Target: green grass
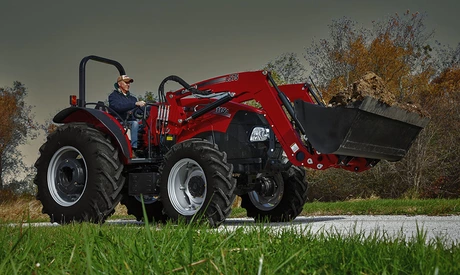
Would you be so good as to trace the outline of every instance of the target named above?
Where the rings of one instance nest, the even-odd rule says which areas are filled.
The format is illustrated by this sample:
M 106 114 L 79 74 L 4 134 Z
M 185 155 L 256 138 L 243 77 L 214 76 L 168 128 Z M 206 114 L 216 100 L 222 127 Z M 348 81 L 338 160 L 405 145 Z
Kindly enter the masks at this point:
M 310 216 L 315 215 L 460 215 L 460 199 L 454 199 L 450 200 L 442 199 L 427 199 L 423 200 L 407 199 L 397 199 L 393 200 L 387 199 L 369 199 L 367 200 L 356 200 L 340 202 L 318 202 L 308 203 L 304 205 L 302 215 Z
M 205 227 L 183 225 L 143 226 L 97 225 L 84 223 L 57 227 L 32 227 L 27 224 L 20 226 L 0 226 L 0 274 L 458 274 L 460 270 L 460 250 L 458 246 L 444 247 L 441 239 L 428 243 L 422 231 L 413 239 L 395 238 L 391 239 L 377 232 L 373 235 L 366 237 L 359 233 L 346 237 L 342 237 L 333 233 L 312 234 L 307 230 L 285 228 L 277 232 L 273 227 L 257 225 L 232 231 L 222 227 L 218 229 L 209 229 Z
M 120 225 L 106 224 L 101 226 L 87 223 L 55 227 L 33 227 L 26 223 L 16 226 L 10 226 L 4 221 L 0 225 L 0 274 L 316 274 L 460 274 L 460 245 L 446 246 L 443 238 L 428 242 L 422 230 L 416 238 L 407 240 L 403 237 L 390 238 L 381 231 L 367 237 L 359 232 L 347 237 L 327 232 L 313 234 L 307 230 L 283 228 L 277 231 L 271 226 L 255 225 L 230 231 L 224 226 L 215 229 L 194 225 Z M 301 215 L 391 214 L 460 215 L 460 200 L 394 200 L 372 199 L 329 203 L 319 202 L 307 203 Z M 231 217 L 245 217 L 247 212 L 241 208 L 234 208 Z M 117 216 L 117 218 L 133 218 L 129 216 Z

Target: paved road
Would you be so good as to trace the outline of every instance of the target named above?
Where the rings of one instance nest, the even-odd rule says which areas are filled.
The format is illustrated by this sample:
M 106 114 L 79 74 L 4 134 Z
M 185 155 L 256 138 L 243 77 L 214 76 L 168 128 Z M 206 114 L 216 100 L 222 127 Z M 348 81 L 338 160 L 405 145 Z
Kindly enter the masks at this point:
M 317 234 L 322 232 L 327 233 L 346 235 L 358 233 L 367 236 L 377 233 L 384 234 L 388 238 L 403 237 L 409 240 L 417 235 L 418 230 L 426 233 L 427 241 L 431 241 L 437 238 L 442 238 L 447 246 L 460 244 L 460 216 L 375 216 L 361 215 L 359 216 L 329 216 L 307 217 L 297 217 L 292 223 L 275 223 L 265 224 L 276 230 L 281 230 L 284 228 L 297 228 L 299 232 L 310 232 Z M 233 230 L 240 227 L 250 228 L 261 226 L 254 223 L 252 219 L 246 218 L 230 218 L 221 226 L 216 230 Z M 142 225 L 142 223 L 129 220 L 111 220 L 106 222 L 107 225 L 114 225 L 137 224 Z M 57 224 L 43 223 L 35 223 L 36 226 L 57 226 Z
M 297 217 L 291 224 L 283 223 L 272 223 L 269 225 L 275 228 L 295 227 L 299 229 L 299 232 L 311 232 L 315 234 L 322 233 L 335 233 L 343 235 L 348 235 L 358 233 L 367 236 L 372 235 L 376 232 L 391 238 L 403 237 L 409 240 L 417 235 L 417 232 L 425 232 L 426 236 L 427 242 L 441 238 L 447 246 L 460 244 L 460 216 L 388 216 L 384 215 L 378 216 L 358 215 L 360 216 L 329 216 L 307 217 Z M 224 226 L 230 229 L 244 225 L 250 225 L 257 226 L 249 219 L 228 219 Z

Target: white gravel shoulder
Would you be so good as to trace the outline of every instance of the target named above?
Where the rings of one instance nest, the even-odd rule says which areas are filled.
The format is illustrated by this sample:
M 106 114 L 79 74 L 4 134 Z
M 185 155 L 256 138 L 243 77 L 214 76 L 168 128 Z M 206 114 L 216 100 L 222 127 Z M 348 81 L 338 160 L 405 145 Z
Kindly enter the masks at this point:
M 252 218 L 229 218 L 216 230 L 223 231 L 232 231 L 238 228 L 244 228 L 249 230 L 263 226 L 264 228 L 268 227 L 276 231 L 281 231 L 287 229 L 294 229 L 301 234 L 313 233 L 314 234 L 334 235 L 349 236 L 358 234 L 365 237 L 372 236 L 378 236 L 383 239 L 404 238 L 409 241 L 421 233 L 425 234 L 427 242 L 441 240 L 445 246 L 460 245 L 460 216 L 456 215 L 450 216 L 431 216 L 419 215 L 415 216 L 393 215 L 378 215 L 374 216 L 370 215 L 345 215 L 341 216 L 316 216 L 312 217 L 300 216 L 290 223 L 278 223 L 256 224 Z M 113 226 L 134 225 L 143 226 L 143 223 L 132 220 L 109 220 L 104 224 Z M 31 223 L 30 226 L 60 226 L 56 223 L 43 222 L 41 223 Z M 11 226 L 18 226 L 18 224 L 11 224 Z
M 368 215 L 353 215 L 345 216 L 319 216 L 309 217 L 303 216 L 297 217 L 292 223 L 271 223 L 265 225 L 279 229 L 292 227 L 299 229 L 299 232 L 307 232 L 315 234 L 321 234 L 330 235 L 339 234 L 343 236 L 359 234 L 367 237 L 368 236 L 376 235 L 382 238 L 404 238 L 409 241 L 421 233 L 425 234 L 427 242 L 442 240 L 447 246 L 460 244 L 460 216 L 431 216 L 419 215 L 415 216 L 393 215 L 378 215 L 374 216 Z M 245 225 L 250 225 L 257 226 L 251 219 L 245 218 L 243 219 L 228 219 L 224 225 L 225 228 L 230 229 Z

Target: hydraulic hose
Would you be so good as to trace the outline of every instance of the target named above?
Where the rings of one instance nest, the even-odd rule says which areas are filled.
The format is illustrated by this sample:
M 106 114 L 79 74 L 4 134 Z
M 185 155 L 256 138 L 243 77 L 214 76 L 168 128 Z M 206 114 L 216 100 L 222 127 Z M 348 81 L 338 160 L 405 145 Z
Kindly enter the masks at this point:
M 160 102 L 165 102 L 164 89 L 164 87 L 167 81 L 173 81 L 180 84 L 182 86 L 189 91 L 194 94 L 209 94 L 209 92 L 203 91 L 201 91 L 191 86 L 185 81 L 181 78 L 177 76 L 173 75 L 167 77 L 160 83 L 158 91 L 159 97 Z

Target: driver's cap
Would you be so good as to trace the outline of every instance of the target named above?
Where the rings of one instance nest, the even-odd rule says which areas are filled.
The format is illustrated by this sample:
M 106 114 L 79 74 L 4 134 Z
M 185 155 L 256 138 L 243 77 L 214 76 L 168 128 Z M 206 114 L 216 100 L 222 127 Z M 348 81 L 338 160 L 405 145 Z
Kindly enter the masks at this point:
M 127 83 L 131 83 L 135 81 L 134 80 L 128 76 L 126 75 L 120 75 L 119 77 L 118 75 L 117 82 L 123 81 Z

